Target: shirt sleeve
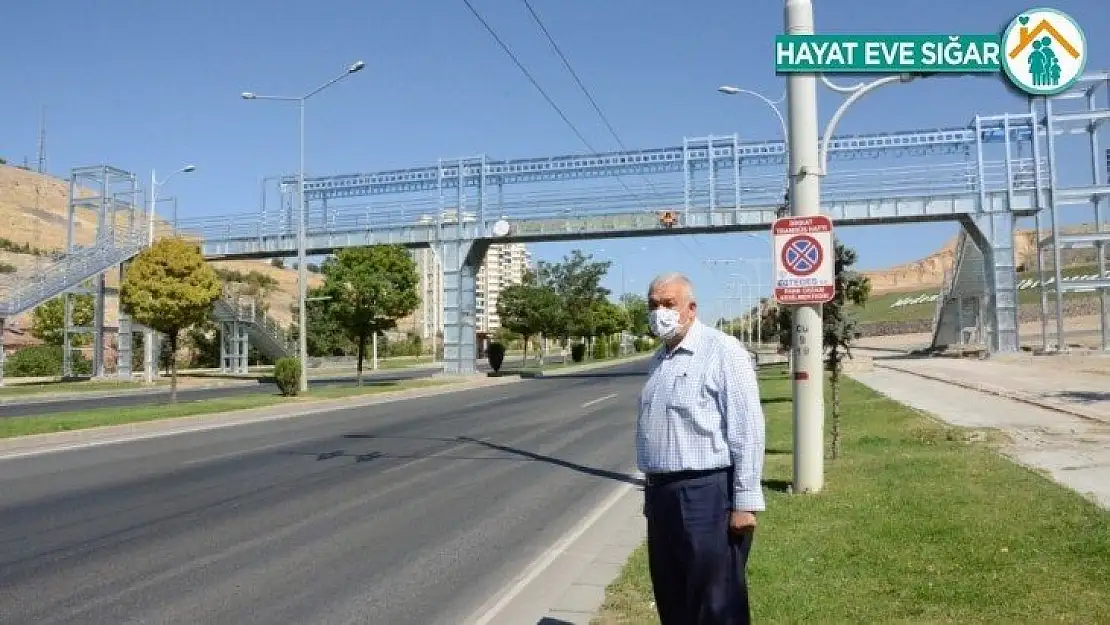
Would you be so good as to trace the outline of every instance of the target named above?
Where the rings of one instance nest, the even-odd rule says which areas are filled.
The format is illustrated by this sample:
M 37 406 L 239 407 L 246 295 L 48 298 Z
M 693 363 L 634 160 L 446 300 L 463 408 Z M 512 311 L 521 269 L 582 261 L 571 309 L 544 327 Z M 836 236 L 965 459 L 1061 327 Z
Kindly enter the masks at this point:
M 732 506 L 734 510 L 755 512 L 765 510 L 765 503 L 761 481 L 765 447 L 765 424 L 757 378 L 748 351 L 732 337 L 720 352 L 720 361 L 718 366 L 719 386 L 718 402 L 723 416 L 725 435 L 734 469 L 734 488 Z

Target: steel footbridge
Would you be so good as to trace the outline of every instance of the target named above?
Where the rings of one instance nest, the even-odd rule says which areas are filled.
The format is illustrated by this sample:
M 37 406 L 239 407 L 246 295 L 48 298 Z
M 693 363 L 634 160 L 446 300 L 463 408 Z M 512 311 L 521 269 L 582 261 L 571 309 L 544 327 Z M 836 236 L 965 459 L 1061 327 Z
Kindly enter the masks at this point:
M 459 374 L 475 370 L 475 273 L 489 245 L 502 242 L 527 242 L 760 231 L 785 212 L 787 146 L 781 141 L 743 141 L 736 135 L 685 138 L 681 145 L 632 151 L 501 160 L 479 156 L 444 159 L 433 165 L 387 171 L 308 177 L 305 183 L 306 246 L 310 255 L 326 254 L 342 247 L 387 244 L 434 248 L 442 271 L 445 370 Z M 833 137 L 827 159 L 834 165 L 822 179 L 822 210 L 840 226 L 955 221 L 962 226 L 958 258 L 938 302 L 935 343 L 958 342 L 966 335 L 968 298 L 975 298 L 973 324 L 994 353 L 1019 349 L 1013 232 L 1016 219 L 1033 216 L 1038 223 L 1047 211 L 1056 225 L 1057 206 L 1089 202 L 1097 204 L 1110 196 L 1110 188 L 1096 170 L 1091 183 L 1066 187 L 1057 183 L 1055 137 L 1080 127 L 1094 134 L 1110 109 L 1095 104 L 1094 89 L 1110 84 L 1110 71 L 1085 76 L 1069 93 L 1030 102 L 1029 111 L 977 116 L 966 126 Z M 106 166 L 74 169 L 71 199 L 82 177 L 93 176 L 93 191 L 71 201 L 71 218 L 78 204 L 94 205 L 102 220 L 95 244 L 82 248 L 71 245 L 67 256 L 32 281 L 12 285 L 0 295 L 0 317 L 11 317 L 118 267 L 144 248 L 146 229 L 134 175 Z M 177 222 L 176 232 L 196 240 L 210 260 L 287 257 L 297 254 L 295 176 L 275 178 L 280 207 Z M 276 352 L 290 347 L 273 321 L 228 299 L 216 307 L 224 332 L 227 361 L 245 365 L 246 343 L 253 337 Z M 1051 101 L 1084 100 L 1086 112 L 1054 112 Z M 1057 234 L 1055 248 L 1074 244 Z M 110 183 L 121 181 L 127 190 L 112 192 Z M 126 324 L 120 319 L 121 360 Z

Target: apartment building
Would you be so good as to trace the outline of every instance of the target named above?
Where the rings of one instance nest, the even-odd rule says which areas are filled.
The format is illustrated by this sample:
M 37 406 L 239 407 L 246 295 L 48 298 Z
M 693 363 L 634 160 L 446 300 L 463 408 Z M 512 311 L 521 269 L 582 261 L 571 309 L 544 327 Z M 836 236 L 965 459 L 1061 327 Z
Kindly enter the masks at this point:
M 497 304 L 501 291 L 509 286 L 521 283 L 525 274 L 532 266 L 531 254 L 524 244 L 518 243 L 492 244 L 477 275 L 476 331 L 480 332 L 491 333 L 502 327 L 497 312 Z
M 501 292 L 504 288 L 522 281 L 526 271 L 532 269 L 532 255 L 523 243 L 492 244 L 477 275 L 476 292 L 476 332 L 488 333 L 501 327 L 496 307 Z M 427 248 L 412 250 L 420 278 L 419 290 L 421 302 L 414 314 L 399 324 L 399 328 L 410 327 L 426 341 L 430 341 L 443 330 L 443 287 L 441 266 L 435 252 Z

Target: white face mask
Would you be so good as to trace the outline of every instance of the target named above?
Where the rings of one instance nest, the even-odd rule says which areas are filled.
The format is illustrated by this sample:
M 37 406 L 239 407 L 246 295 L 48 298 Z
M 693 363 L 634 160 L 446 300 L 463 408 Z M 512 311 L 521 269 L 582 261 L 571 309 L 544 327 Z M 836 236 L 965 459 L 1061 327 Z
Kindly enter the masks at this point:
M 669 340 L 675 336 L 679 328 L 680 314 L 675 310 L 661 307 L 654 310 L 649 313 L 649 323 L 651 332 L 662 340 Z

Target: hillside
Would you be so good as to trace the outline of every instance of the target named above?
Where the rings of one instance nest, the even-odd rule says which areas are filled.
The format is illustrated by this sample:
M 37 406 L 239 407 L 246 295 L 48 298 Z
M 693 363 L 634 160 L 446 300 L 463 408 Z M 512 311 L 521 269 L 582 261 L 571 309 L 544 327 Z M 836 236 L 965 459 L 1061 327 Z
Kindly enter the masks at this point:
M 0 165 L 0 241 L 0 261 L 14 266 L 17 272 L 0 275 L 0 281 L 11 283 L 25 279 L 39 268 L 53 263 L 50 254 L 65 249 L 69 186 L 67 181 L 6 165 Z M 272 278 L 277 284 L 267 292 L 270 314 L 285 326 L 292 318 L 290 306 L 296 299 L 297 274 L 295 270 L 274 268 L 267 260 L 254 261 L 232 261 L 212 263 L 218 270 L 238 272 L 244 274 L 254 271 Z M 91 241 L 95 233 L 96 213 L 88 209 L 77 212 L 75 236 L 79 244 Z M 110 294 L 106 308 L 107 323 L 114 324 L 117 317 L 116 297 Z M 19 327 L 29 326 L 28 313 L 12 321 Z M 117 287 L 119 275 L 108 275 L 109 287 Z M 310 274 L 310 286 L 316 286 L 322 281 L 319 275 Z
M 871 280 L 873 293 L 878 294 L 934 288 L 939 288 L 947 270 L 951 268 L 955 259 L 955 246 L 958 237 L 954 236 L 937 251 L 922 259 L 894 266 L 887 269 L 864 272 Z M 1034 268 L 1036 261 L 1036 238 L 1034 230 L 1019 230 L 1015 235 L 1015 253 L 1019 271 Z M 1091 263 L 1094 259 L 1094 250 L 1064 250 L 1064 266 Z M 1093 230 L 1092 225 L 1081 225 L 1062 229 L 1065 233 L 1088 232 Z

